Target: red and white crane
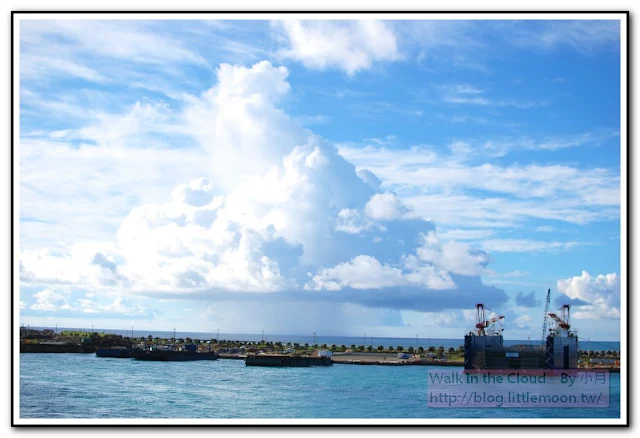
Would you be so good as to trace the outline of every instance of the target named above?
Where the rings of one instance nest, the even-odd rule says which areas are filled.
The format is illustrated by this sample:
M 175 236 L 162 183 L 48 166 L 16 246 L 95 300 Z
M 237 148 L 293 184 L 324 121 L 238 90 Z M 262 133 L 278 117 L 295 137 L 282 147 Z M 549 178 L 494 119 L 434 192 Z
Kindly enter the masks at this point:
M 499 330 L 489 330 L 489 328 L 497 324 L 501 324 L 505 316 L 497 316 L 487 319 L 485 315 L 485 305 L 479 302 L 476 306 L 476 327 L 477 335 L 481 336 L 485 336 L 488 334 L 499 334 L 503 331 L 501 326 Z
M 561 313 L 561 317 L 556 313 L 549 313 L 548 315 L 555 321 L 556 325 L 556 333 L 560 334 L 563 332 L 569 332 L 570 326 L 570 305 L 566 304 L 561 307 L 560 311 Z

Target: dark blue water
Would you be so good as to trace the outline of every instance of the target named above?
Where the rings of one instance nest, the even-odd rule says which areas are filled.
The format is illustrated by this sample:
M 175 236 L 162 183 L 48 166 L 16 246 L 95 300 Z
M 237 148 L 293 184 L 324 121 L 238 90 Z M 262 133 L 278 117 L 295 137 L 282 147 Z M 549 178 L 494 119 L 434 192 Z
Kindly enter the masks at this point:
M 318 334 L 315 337 L 315 343 L 340 346 L 363 345 L 376 347 L 380 345 L 387 347 L 391 346 L 396 347 L 400 345 L 405 348 L 412 347 L 417 348 L 421 346 L 425 348 L 442 346 L 446 349 L 451 347 L 457 348 L 463 345 L 463 336 L 458 339 L 430 338 L 399 338 L 363 336 L 358 337 L 346 336 L 326 336 Z M 275 342 L 279 341 L 285 343 L 314 344 L 314 334 L 306 335 L 260 334 L 225 333 L 209 332 L 182 332 L 176 331 L 176 338 L 185 338 L 189 337 L 193 339 L 208 340 L 218 338 L 228 340 L 253 341 L 267 340 Z M 94 331 L 117 334 L 125 336 L 142 337 L 172 338 L 174 332 L 164 331 L 105 329 L 94 329 Z M 592 350 L 599 351 L 606 350 L 620 351 L 620 342 L 590 340 L 579 338 L 579 349 L 586 351 Z M 523 340 L 505 339 L 504 344 L 508 346 L 542 343 L 539 339 Z M 91 329 L 73 328 L 59 328 L 58 333 L 64 330 L 77 331 L 91 331 Z M 40 330 L 45 327 L 32 327 Z
M 328 367 L 302 368 L 276 368 L 246 367 L 241 360 L 204 361 L 183 363 L 143 362 L 130 359 L 99 358 L 92 354 L 20 354 L 20 418 L 332 418 L 508 418 L 513 417 L 536 418 L 620 418 L 620 380 L 618 374 L 611 374 L 611 392 L 610 407 L 605 409 L 573 408 L 568 409 L 532 408 L 431 408 L 427 406 L 427 372 L 438 367 L 415 366 L 403 367 L 381 366 L 335 365 Z

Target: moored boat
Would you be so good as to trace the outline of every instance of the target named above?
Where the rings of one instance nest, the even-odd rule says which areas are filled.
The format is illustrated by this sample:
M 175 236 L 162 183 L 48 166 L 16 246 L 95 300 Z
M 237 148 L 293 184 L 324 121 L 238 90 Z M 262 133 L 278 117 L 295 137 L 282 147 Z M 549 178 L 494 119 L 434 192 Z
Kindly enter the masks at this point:
M 131 354 L 134 350 L 133 348 L 114 346 L 116 347 L 98 347 L 96 350 L 96 356 L 99 357 L 122 358 L 130 358 Z
M 245 365 L 250 366 L 290 367 L 329 366 L 333 364 L 332 358 L 327 356 L 303 356 L 279 354 L 248 354 L 245 359 Z
M 135 351 L 131 352 L 131 357 L 137 360 L 148 361 L 185 361 L 208 360 L 217 360 L 220 356 L 215 352 L 197 352 L 195 346 L 188 345 L 179 349 L 154 348 L 149 350 Z

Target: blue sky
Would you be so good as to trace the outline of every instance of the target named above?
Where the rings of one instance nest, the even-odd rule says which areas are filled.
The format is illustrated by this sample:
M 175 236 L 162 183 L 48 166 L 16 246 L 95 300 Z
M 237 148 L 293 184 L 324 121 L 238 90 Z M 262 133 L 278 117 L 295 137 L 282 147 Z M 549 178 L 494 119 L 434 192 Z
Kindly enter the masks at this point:
M 571 301 L 574 325 L 585 339 L 618 340 L 620 335 L 620 30 L 618 21 L 352 21 L 20 20 L 20 319 L 23 324 L 80 327 L 167 329 L 197 331 L 352 334 L 369 333 L 379 336 L 459 337 L 472 327 L 476 301 L 507 317 L 505 337 L 516 339 L 539 336 L 546 290 L 552 289 L 552 308 Z

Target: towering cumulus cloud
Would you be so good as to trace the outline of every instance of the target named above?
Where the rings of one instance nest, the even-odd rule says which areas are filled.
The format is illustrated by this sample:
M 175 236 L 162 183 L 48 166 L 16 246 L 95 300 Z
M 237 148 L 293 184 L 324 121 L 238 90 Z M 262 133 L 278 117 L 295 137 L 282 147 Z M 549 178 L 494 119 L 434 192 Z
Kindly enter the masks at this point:
M 508 299 L 503 291 L 483 285 L 479 278 L 489 261 L 488 255 L 455 241 L 440 242 L 434 224 L 419 217 L 396 194 L 382 191 L 379 178 L 367 170 L 356 172 L 355 167 L 338 154 L 334 146 L 293 121 L 277 106 L 289 92 L 288 70 L 263 61 L 250 67 L 223 65 L 217 70 L 217 85 L 191 101 L 182 114 L 184 125 L 211 157 L 211 173 L 177 185 L 165 203 L 139 205 L 123 219 L 113 242 L 84 243 L 59 256 L 44 251 L 23 250 L 20 265 L 21 281 L 33 284 L 66 283 L 141 294 L 195 295 L 201 298 L 220 296 L 250 296 L 255 300 L 266 295 L 296 299 L 363 304 L 367 306 L 430 311 L 446 308 L 472 307 L 480 298 L 498 306 Z

